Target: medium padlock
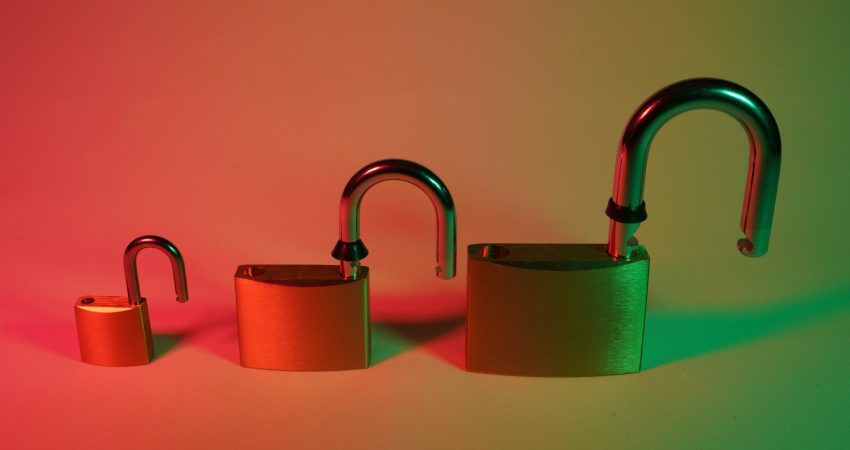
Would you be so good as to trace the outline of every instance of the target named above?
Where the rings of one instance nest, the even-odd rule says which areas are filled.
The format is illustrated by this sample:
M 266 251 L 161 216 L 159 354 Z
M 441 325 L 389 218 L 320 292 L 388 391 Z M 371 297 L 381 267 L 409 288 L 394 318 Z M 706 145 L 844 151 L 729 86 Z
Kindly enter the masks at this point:
M 780 136 L 775 120 L 766 105 L 752 92 L 734 83 L 715 79 L 693 79 L 677 83 L 660 90 L 644 102 L 632 116 L 623 133 L 616 158 L 614 189 L 605 214 L 611 219 L 608 244 L 477 244 L 468 246 L 467 369 L 476 372 L 537 376 L 591 376 L 639 372 L 641 365 L 649 270 L 649 255 L 633 236 L 639 225 L 647 217 L 643 195 L 648 151 L 654 135 L 669 119 L 685 111 L 704 108 L 722 111 L 736 118 L 749 134 L 750 154 L 741 227 L 747 238 L 738 242 L 738 251 L 747 256 L 759 257 L 767 251 L 776 197 L 780 164 Z
M 369 367 L 370 362 L 369 269 L 359 263 L 369 253 L 360 238 L 359 222 L 360 206 L 363 195 L 374 185 L 386 180 L 401 180 L 414 184 L 429 196 L 437 213 L 437 277 L 450 280 L 455 274 L 456 242 L 456 215 L 452 198 L 444 183 L 430 170 L 413 162 L 402 160 L 383 160 L 365 166 L 352 177 L 343 190 L 339 211 L 340 237 L 331 255 L 339 261 L 339 265 L 241 265 L 236 270 L 235 283 L 240 355 L 241 364 L 246 367 L 267 369 L 312 371 L 356 369 Z
M 107 366 L 129 366 L 147 364 L 153 359 L 154 351 L 147 301 L 140 293 L 136 262 L 137 255 L 142 249 L 153 248 L 163 251 L 170 259 L 178 302 L 182 303 L 188 301 L 188 293 L 183 258 L 176 246 L 164 238 L 152 235 L 139 237 L 131 242 L 126 248 L 123 259 L 125 278 L 128 296 L 83 296 L 77 299 L 74 306 L 81 358 L 85 363 Z

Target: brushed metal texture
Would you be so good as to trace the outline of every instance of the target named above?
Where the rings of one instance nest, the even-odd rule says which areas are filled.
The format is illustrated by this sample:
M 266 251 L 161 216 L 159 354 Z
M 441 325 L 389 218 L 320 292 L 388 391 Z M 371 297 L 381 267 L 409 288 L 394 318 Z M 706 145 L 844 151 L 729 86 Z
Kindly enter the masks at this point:
M 630 373 L 640 371 L 649 269 L 649 256 L 642 247 L 631 260 L 615 259 L 607 254 L 605 244 L 475 244 L 468 247 L 467 369 L 476 372 L 536 376 L 588 376 Z
M 147 302 L 142 299 L 140 304 L 131 305 L 128 296 L 83 296 L 76 300 L 74 306 L 81 360 L 86 363 L 105 366 L 125 366 L 142 365 L 150 362 L 154 353 Z
M 235 282 L 240 355 L 241 364 L 246 367 L 278 370 L 307 371 L 358 369 L 368 367 L 370 356 L 370 331 L 368 297 L 368 267 L 362 267 L 361 276 L 353 280 L 342 279 L 337 265 L 242 265 L 237 268 Z

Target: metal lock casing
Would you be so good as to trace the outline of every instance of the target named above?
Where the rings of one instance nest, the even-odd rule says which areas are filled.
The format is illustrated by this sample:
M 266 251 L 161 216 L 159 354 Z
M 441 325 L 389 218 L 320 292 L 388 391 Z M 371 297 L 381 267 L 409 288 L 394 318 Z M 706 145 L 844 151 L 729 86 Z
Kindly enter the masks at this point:
M 147 364 L 152 360 L 154 352 L 147 302 L 143 300 L 139 305 L 130 305 L 127 296 L 85 296 L 78 298 L 74 305 L 81 360 L 86 363 L 105 366 L 130 366 Z
M 660 128 L 678 114 L 695 109 L 714 109 L 732 116 L 745 128 L 750 142 L 750 153 L 740 226 L 746 237 L 737 242 L 738 249 L 744 256 L 759 257 L 766 253 L 770 237 L 781 158 L 781 144 L 777 125 L 767 106 L 754 94 L 740 85 L 719 79 L 699 78 L 674 83 L 650 96 L 632 115 L 623 132 L 617 152 L 613 190 L 605 214 L 610 218 L 608 246 L 543 244 L 492 244 L 469 247 L 467 355 L 469 370 L 526 375 L 599 375 L 640 371 L 649 263 L 648 254 L 633 236 L 647 216 L 643 193 L 650 143 Z
M 630 373 L 640 371 L 650 258 L 644 249 L 629 261 L 615 259 L 606 253 L 605 244 L 475 244 L 468 247 L 467 370 L 500 374 L 543 376 L 586 376 Z
M 456 219 L 453 201 L 444 183 L 430 170 L 412 161 L 388 159 L 368 164 L 355 173 L 343 189 L 339 209 L 340 237 L 330 254 L 339 261 L 339 266 L 319 265 L 243 265 L 236 268 L 235 281 L 241 364 L 246 367 L 282 370 L 324 371 L 367 368 L 370 364 L 369 269 L 360 263 L 369 253 L 360 237 L 360 207 L 363 196 L 370 188 L 383 181 L 400 180 L 414 184 L 430 197 L 437 216 L 437 260 L 436 275 L 442 279 L 451 279 L 455 276 Z
M 361 267 L 357 280 L 341 278 L 337 265 L 243 265 L 236 268 L 235 281 L 240 357 L 241 363 L 244 367 L 279 370 L 312 371 L 358 369 L 368 367 L 370 359 L 370 337 L 368 267 Z
M 184 264 L 182 255 L 174 244 L 161 236 L 147 235 L 136 238 L 130 242 L 124 252 L 123 263 L 128 296 L 84 296 L 77 299 L 74 304 L 75 318 L 77 328 L 81 359 L 85 363 L 106 366 L 127 366 L 147 364 L 153 360 L 154 348 L 149 316 L 147 300 L 141 296 L 136 261 L 138 253 L 143 249 L 152 248 L 162 251 L 170 260 L 178 302 L 188 302 L 188 291 Z

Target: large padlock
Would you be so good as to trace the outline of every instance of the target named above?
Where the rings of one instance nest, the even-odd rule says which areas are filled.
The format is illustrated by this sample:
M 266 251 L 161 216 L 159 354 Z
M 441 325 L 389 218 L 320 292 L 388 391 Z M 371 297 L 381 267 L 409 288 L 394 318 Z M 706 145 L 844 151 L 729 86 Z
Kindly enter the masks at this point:
M 154 351 L 147 301 L 140 293 L 136 262 L 137 255 L 142 249 L 153 248 L 163 251 L 170 259 L 178 302 L 187 302 L 188 294 L 183 258 L 176 246 L 164 238 L 157 236 L 142 236 L 132 241 L 126 248 L 123 259 L 125 278 L 128 296 L 83 296 L 77 299 L 74 306 L 81 358 L 85 363 L 107 366 L 127 366 L 147 364 L 153 359 Z
M 639 225 L 647 217 L 643 197 L 648 151 L 654 135 L 669 119 L 685 111 L 701 108 L 719 110 L 736 118 L 746 130 L 750 140 L 750 155 L 741 225 L 746 237 L 738 242 L 738 251 L 747 256 L 761 256 L 767 251 L 771 228 L 780 168 L 780 136 L 775 120 L 766 105 L 752 92 L 734 83 L 715 79 L 692 79 L 673 84 L 655 93 L 635 111 L 624 130 L 617 153 L 613 194 L 606 211 L 610 221 L 608 244 L 477 244 L 468 246 L 467 369 L 476 372 L 538 376 L 590 376 L 639 372 L 641 364 L 649 271 L 649 255 L 633 236 Z
M 338 265 L 241 265 L 236 269 L 235 282 L 240 355 L 241 364 L 246 367 L 267 369 L 312 371 L 358 369 L 368 367 L 370 363 L 369 269 L 359 262 L 369 254 L 360 237 L 359 217 L 362 196 L 374 185 L 387 180 L 401 180 L 414 184 L 429 196 L 437 213 L 437 277 L 450 280 L 455 274 L 456 242 L 456 215 L 452 198 L 444 183 L 430 170 L 416 163 L 403 160 L 383 160 L 368 165 L 357 172 L 344 187 L 340 204 L 340 237 L 331 255 L 340 261 Z

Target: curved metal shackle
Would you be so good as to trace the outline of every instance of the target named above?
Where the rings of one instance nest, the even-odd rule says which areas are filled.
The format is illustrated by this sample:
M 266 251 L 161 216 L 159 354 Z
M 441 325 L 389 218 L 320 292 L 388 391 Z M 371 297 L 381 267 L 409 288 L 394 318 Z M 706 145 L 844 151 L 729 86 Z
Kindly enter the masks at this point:
M 740 85 L 720 79 L 700 78 L 678 82 L 658 91 L 644 102 L 632 115 L 624 130 L 617 153 L 613 191 L 606 213 L 610 218 L 608 253 L 615 258 L 629 258 L 638 245 L 633 236 L 642 221 L 647 217 L 643 198 L 645 177 L 650 144 L 658 131 L 665 123 L 678 114 L 695 109 L 709 109 L 721 111 L 735 118 L 747 132 L 750 148 L 748 172 L 740 226 L 746 237 L 738 241 L 738 249 L 743 255 L 755 257 L 765 254 L 768 248 L 776 199 L 781 158 L 781 145 L 778 127 L 770 110 L 756 95 Z M 692 207 L 699 205 L 692 201 Z
M 188 301 L 188 292 L 183 258 L 176 246 L 165 238 L 152 235 L 147 235 L 136 238 L 128 244 L 123 257 L 124 270 L 130 305 L 137 305 L 142 303 L 143 299 L 140 292 L 136 262 L 136 258 L 139 252 L 146 248 L 154 248 L 162 251 L 167 255 L 171 263 L 175 287 L 175 291 L 177 295 L 177 301 L 182 303 Z
M 420 188 L 431 200 L 437 216 L 437 246 L 436 257 L 437 261 L 436 274 L 440 279 L 452 279 L 455 275 L 456 245 L 456 212 L 451 195 L 445 184 L 430 169 L 411 161 L 396 159 L 387 159 L 368 164 L 353 175 L 344 188 L 341 199 L 339 212 L 340 238 L 332 252 L 332 256 L 340 261 L 340 275 L 347 279 L 357 279 L 361 260 L 367 256 L 368 251 L 360 238 L 360 205 L 364 194 L 373 186 L 386 180 L 399 180 L 408 182 Z

